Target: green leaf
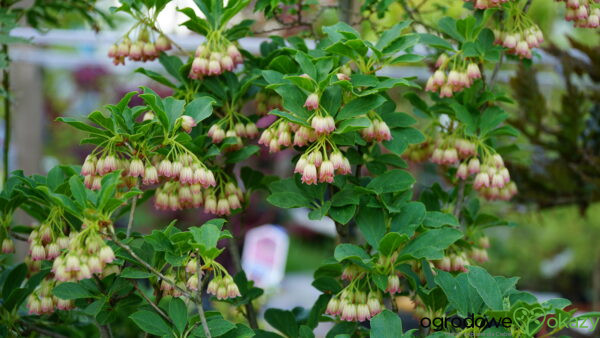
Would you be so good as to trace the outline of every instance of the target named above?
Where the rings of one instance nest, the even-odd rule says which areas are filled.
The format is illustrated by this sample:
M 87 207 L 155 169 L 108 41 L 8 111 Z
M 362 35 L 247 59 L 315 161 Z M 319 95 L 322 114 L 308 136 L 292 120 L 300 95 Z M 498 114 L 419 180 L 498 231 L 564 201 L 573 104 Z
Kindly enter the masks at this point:
M 88 298 L 95 296 L 80 284 L 71 282 L 64 282 L 54 287 L 53 292 L 54 295 L 59 298 L 69 300 L 73 299 Z
M 240 162 L 246 159 L 260 151 L 260 147 L 259 147 L 255 145 L 244 146 L 243 148 L 228 154 L 227 157 L 226 163 L 235 163 Z
M 297 63 L 299 64 L 302 71 L 304 73 L 314 80 L 317 80 L 317 75 L 318 77 L 317 71 L 315 66 L 308 56 L 308 55 L 300 51 L 298 51 L 294 57 Z
M 334 252 L 334 257 L 337 261 L 342 262 L 343 260 L 350 259 L 367 260 L 371 258 L 365 251 L 365 250 L 354 244 L 343 243 L 337 246 Z
M 266 321 L 276 329 L 283 333 L 289 337 L 299 337 L 299 327 L 296 321 L 294 314 L 290 311 L 278 309 L 271 308 L 265 311 L 264 317 Z
M 380 209 L 364 207 L 361 206 L 358 213 L 356 217 L 356 222 L 359 228 L 363 234 L 366 240 L 369 244 L 375 248 L 377 248 L 380 240 L 385 235 L 386 231 L 386 226 L 383 213 Z
M 12 291 L 20 286 L 24 280 L 27 275 L 27 268 L 26 264 L 22 263 L 22 264 L 17 265 L 11 270 L 6 279 L 2 291 L 2 298 L 7 299 Z
M 458 221 L 455 216 L 447 213 L 436 211 L 428 211 L 423 223 L 425 226 L 433 228 L 438 228 L 444 225 L 448 225 L 458 227 L 459 225 Z
M 161 74 L 141 67 L 135 70 L 136 73 L 139 73 L 145 75 L 151 79 L 161 84 L 171 88 L 177 88 L 177 86 L 170 81 L 165 77 Z
M 398 314 L 396 314 L 386 309 L 377 315 L 372 318 L 370 322 L 371 326 L 370 337 L 373 338 L 394 338 L 402 336 L 403 329 L 401 320 Z
M 218 253 L 211 249 L 216 249 L 218 241 L 221 235 L 221 231 L 218 226 L 213 224 L 207 223 L 198 228 L 199 227 L 191 227 L 190 230 L 192 234 L 194 240 L 199 246 L 200 252 L 202 256 L 207 256 L 207 258 L 214 259 Z
M 434 279 L 436 284 L 440 286 L 446 295 L 450 304 L 457 310 L 460 316 L 467 317 L 471 309 L 468 290 L 469 285 L 461 284 L 458 278 L 453 277 L 451 273 L 441 270 L 437 270 L 437 273 Z
M 394 232 L 388 232 L 380 241 L 378 247 L 379 252 L 386 256 L 390 255 L 395 251 L 404 243 L 409 240 L 408 236 Z
M 69 180 L 69 184 L 72 196 L 81 208 L 85 208 L 87 204 L 87 196 L 85 187 L 82 182 L 80 177 L 76 176 L 72 176 Z
M 352 118 L 342 121 L 337 127 L 334 133 L 337 134 L 341 134 L 350 132 L 366 128 L 371 125 L 371 120 L 366 117 L 360 117 L 356 118 Z
M 439 229 L 434 229 L 426 231 L 407 244 L 405 248 L 401 251 L 400 255 L 407 255 L 417 259 L 422 258 L 426 258 L 430 260 L 442 259 L 444 255 L 443 251 L 448 247 L 459 239 L 463 237 L 463 233 L 459 230 L 451 228 L 441 228 Z
M 443 39 L 439 37 L 432 34 L 420 34 L 420 41 L 425 44 L 433 47 L 441 49 L 454 50 L 454 49 L 450 43 Z
M 273 193 L 267 197 L 267 201 L 273 205 L 282 208 L 295 208 L 302 207 L 310 205 L 311 200 L 308 199 L 304 196 L 296 192 L 276 192 L 278 193 Z
M 383 50 L 393 42 L 402 36 L 402 31 L 410 25 L 413 21 L 407 20 L 399 23 L 386 30 L 382 33 L 380 38 L 377 42 L 375 46 L 378 50 Z
M 475 288 L 487 306 L 494 310 L 502 310 L 502 295 L 496 281 L 485 269 L 475 266 L 470 266 L 467 274 L 469 283 L 474 288 Z
M 383 96 L 377 95 L 368 95 L 370 96 L 359 97 L 351 101 L 344 106 L 336 117 L 336 120 L 343 120 L 351 118 L 360 115 L 366 114 L 371 110 L 375 109 L 383 104 L 386 100 Z
M 402 207 L 400 212 L 392 218 L 391 230 L 403 233 L 410 237 L 414 234 L 414 230 L 417 226 L 421 225 L 426 215 L 426 209 L 424 204 L 420 202 L 413 202 L 408 203 Z M 412 224 L 415 227 L 411 227 Z
M 195 99 L 186 105 L 185 108 L 184 114 L 192 117 L 196 123 L 200 122 L 209 117 L 212 113 L 212 105 L 216 102 L 212 97 L 204 96 Z
M 181 60 L 178 56 L 165 54 L 166 53 L 161 53 L 159 57 L 159 61 L 168 73 L 180 82 L 185 82 L 185 78 L 181 75 L 180 69 L 182 68 L 183 64 Z
M 159 336 L 171 336 L 171 329 L 163 319 L 157 314 L 153 312 L 146 310 L 141 310 L 136 312 L 129 316 L 140 329 L 151 334 Z
M 507 113 L 499 107 L 495 106 L 487 108 L 483 113 L 480 122 L 480 133 L 483 138 L 491 131 L 495 128 L 508 117 Z
M 145 279 L 149 278 L 153 276 L 153 274 L 136 268 L 130 267 L 126 267 L 121 273 L 119 276 L 123 278 L 138 279 Z
M 379 194 L 383 193 L 396 192 L 407 190 L 411 188 L 415 181 L 413 177 L 406 171 L 399 169 L 395 169 L 387 172 L 386 173 L 375 178 L 365 187 L 372 190 Z
M 173 297 L 169 303 L 168 314 L 176 328 L 179 333 L 183 334 L 187 325 L 188 311 L 187 307 L 181 298 Z
M 356 205 L 346 205 L 339 207 L 331 207 L 329 210 L 329 215 L 332 219 L 341 224 L 347 224 L 353 217 L 356 211 L 357 207 Z

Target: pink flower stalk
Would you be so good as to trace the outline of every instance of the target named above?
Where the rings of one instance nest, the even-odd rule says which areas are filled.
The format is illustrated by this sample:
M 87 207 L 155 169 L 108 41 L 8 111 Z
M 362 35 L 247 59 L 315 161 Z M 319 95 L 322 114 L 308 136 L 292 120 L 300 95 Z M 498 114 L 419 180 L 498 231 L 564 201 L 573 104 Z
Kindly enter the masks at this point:
M 314 163 L 308 163 L 305 167 L 301 179 L 303 183 L 308 184 L 317 184 L 317 170 Z
M 317 93 L 311 93 L 307 98 L 304 105 L 308 110 L 314 110 L 318 108 L 319 104 L 319 97 Z

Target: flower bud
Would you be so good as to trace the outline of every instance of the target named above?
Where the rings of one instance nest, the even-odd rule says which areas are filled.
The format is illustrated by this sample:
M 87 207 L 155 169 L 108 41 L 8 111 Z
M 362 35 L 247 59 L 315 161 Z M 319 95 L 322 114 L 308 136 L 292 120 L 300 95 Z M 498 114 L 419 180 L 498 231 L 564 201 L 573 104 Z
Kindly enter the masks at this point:
M 171 43 L 167 37 L 165 35 L 161 34 L 157 39 L 155 44 L 158 51 L 166 51 L 171 49 Z
M 188 133 L 190 133 L 193 127 L 194 127 L 197 125 L 194 119 L 190 116 L 186 115 L 183 115 L 180 117 L 181 121 L 181 126 L 184 131 Z
M 101 248 L 98 256 L 101 262 L 106 263 L 111 263 L 115 258 L 114 252 L 113 251 L 111 247 L 107 245 L 105 245 L 105 246 Z
M 311 163 L 308 163 L 304 168 L 301 179 L 303 183 L 308 184 L 317 184 L 317 171 L 315 165 Z
M 154 166 L 150 165 L 146 167 L 144 173 L 143 180 L 143 184 L 148 185 L 158 183 L 158 175 L 157 170 Z
M 4 238 L 2 242 L 2 253 L 7 254 L 12 253 L 15 251 L 15 247 L 14 242 L 11 238 Z
M 319 104 L 319 97 L 317 93 L 311 93 L 307 98 L 304 105 L 308 110 L 314 110 L 318 108 Z

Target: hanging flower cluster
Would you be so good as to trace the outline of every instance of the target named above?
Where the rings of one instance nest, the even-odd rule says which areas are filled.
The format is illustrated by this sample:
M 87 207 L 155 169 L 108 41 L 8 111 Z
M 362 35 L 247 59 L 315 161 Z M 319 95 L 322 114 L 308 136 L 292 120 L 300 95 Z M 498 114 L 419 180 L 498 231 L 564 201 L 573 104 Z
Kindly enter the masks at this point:
M 255 99 L 256 108 L 255 108 L 257 115 L 266 115 L 270 111 L 274 109 L 283 109 L 281 99 L 278 95 L 271 90 L 264 90 L 256 94 Z
M 231 276 L 222 265 L 212 260 L 206 260 L 204 265 L 200 267 L 200 276 L 204 276 L 204 270 L 209 271 L 213 271 L 213 278 L 208 284 L 207 289 L 207 293 L 215 296 L 219 300 L 235 298 L 242 296 L 239 289 Z M 188 260 L 184 265 L 185 267 L 184 271 L 172 269 L 166 276 L 170 281 L 174 281 L 177 286 L 183 289 L 187 288 L 189 290 L 198 291 L 198 271 L 199 263 L 195 255 L 190 254 Z M 160 289 L 162 290 L 163 296 L 169 295 L 175 297 L 181 296 L 181 292 L 174 286 L 170 283 L 163 280 L 160 285 Z
M 335 174 L 345 175 L 351 173 L 350 163 L 329 136 L 336 128 L 333 117 L 320 110 L 318 94 L 312 93 L 306 98 L 305 107 L 315 111 L 308 119 L 310 126 L 295 124 L 282 119 L 277 120 L 264 130 L 259 139 L 258 143 L 268 147 L 271 153 L 280 151 L 282 147 L 289 147 L 293 146 L 302 147 L 307 146 L 296 163 L 294 172 L 301 174 L 303 184 L 332 183 L 334 178 Z
M 59 256 L 62 250 L 67 249 L 70 239 L 64 233 L 66 225 L 62 208 L 56 207 L 52 207 L 47 217 L 43 223 L 30 233 L 28 238 L 29 248 L 28 254 L 32 261 L 52 260 Z
M 156 174 L 156 170 L 152 165 L 145 166 L 141 160 L 136 158 L 129 160 L 115 152 L 110 151 L 105 149 L 101 151 L 97 156 L 94 152 L 86 157 L 82 166 L 81 173 L 84 177 L 84 183 L 87 188 L 93 190 L 100 190 L 102 179 L 105 175 L 118 170 L 123 170 L 122 174 L 124 178 L 123 182 L 130 187 L 134 186 L 138 176 L 144 178 L 144 184 L 152 184 L 157 182 L 158 178 Z
M 33 292 L 28 296 L 26 304 L 30 314 L 39 315 L 52 313 L 56 310 L 70 310 L 74 308 L 74 304 L 72 300 L 66 300 L 58 298 L 52 294 L 52 291 L 56 285 L 56 281 L 50 278 L 44 278 Z
M 600 8 L 597 1 L 591 0 L 557 0 L 565 3 L 566 9 L 565 20 L 574 22 L 575 27 L 588 28 L 596 28 L 600 26 Z
M 223 38 L 214 41 L 207 37 L 208 41 L 197 47 L 190 71 L 188 76 L 192 79 L 198 79 L 204 76 L 214 76 L 219 75 L 227 71 L 232 71 L 239 65 L 243 63 L 243 56 L 235 45 Z
M 4 254 L 8 254 L 16 252 L 15 251 L 15 246 L 14 242 L 11 237 L 7 237 L 2 240 L 1 248 L 1 252 Z
M 259 132 L 255 124 L 246 117 L 238 113 L 230 113 L 224 118 L 218 121 L 210 127 L 207 134 L 215 144 L 221 143 L 226 138 L 235 138 L 235 143 L 231 144 L 226 147 L 226 150 L 232 151 L 241 149 L 243 145 L 242 138 L 246 138 L 251 139 L 257 137 Z
M 481 78 L 481 73 L 478 65 L 472 62 L 469 62 L 462 57 L 461 54 L 455 54 L 449 57 L 448 55 L 443 53 L 438 58 L 435 65 L 437 70 L 434 73 L 428 80 L 426 84 L 426 91 L 434 92 L 438 92 L 441 97 L 452 97 L 454 93 L 470 87 L 474 80 Z
M 93 221 L 85 220 L 79 233 L 72 233 L 67 249 L 53 261 L 52 270 L 56 279 L 63 282 L 70 281 L 76 281 L 91 278 L 93 274 L 97 274 L 102 275 L 107 265 L 115 260 L 115 255 L 111 247 L 106 244 L 99 232 L 102 227 L 110 231 L 113 226 L 102 221 Z
M 509 19 L 509 23 L 502 26 L 510 30 L 505 30 L 499 27 L 493 30 L 495 38 L 495 44 L 500 45 L 508 49 L 507 52 L 520 57 L 530 59 L 532 56 L 532 49 L 540 46 L 544 41 L 544 37 L 540 28 L 525 14 L 520 10 L 515 11 L 511 11 L 512 15 Z
M 485 198 L 489 200 L 508 200 L 514 196 L 517 192 L 516 184 L 510 180 L 510 175 L 508 169 L 504 166 L 504 162 L 501 156 L 492 149 L 482 144 L 482 153 L 480 156 L 474 143 L 464 138 L 454 138 L 450 137 L 445 140 L 439 142 L 436 146 L 431 155 L 431 161 L 437 164 L 447 166 L 457 165 L 456 176 L 460 179 L 465 180 L 472 175 L 475 176 L 473 184 L 474 188 Z
M 365 291 L 347 288 L 346 288 L 337 295 L 331 298 L 327 305 L 325 313 L 334 316 L 340 316 L 341 321 L 355 321 L 360 322 L 369 320 L 374 316 L 381 312 L 384 307 L 382 300 L 382 294 L 378 291 L 371 291 L 367 294 Z
M 474 0 L 474 8 L 479 9 L 485 9 L 497 7 L 501 6 L 504 3 L 508 2 L 510 0 Z M 467 2 L 471 2 L 471 0 L 464 0 Z
M 223 175 L 224 180 L 220 182 L 218 186 L 216 184 L 212 186 L 203 188 L 201 184 L 184 185 L 177 181 L 171 182 L 165 182 L 162 186 L 158 188 L 155 194 L 155 207 L 159 210 L 180 210 L 186 208 L 198 208 L 204 205 L 204 212 L 219 215 L 230 215 L 231 211 L 240 208 L 244 200 L 244 195 L 242 191 L 233 181 L 229 181 L 229 178 Z
M 151 35 L 151 31 L 147 27 L 143 27 L 139 31 L 138 35 L 134 42 L 127 35 L 119 42 L 111 45 L 108 52 L 108 56 L 113 59 L 114 65 L 125 64 L 125 59 L 127 58 L 132 61 L 140 61 L 145 62 L 154 60 L 159 56 L 161 51 L 166 51 L 172 48 L 170 40 L 162 33 L 154 39 Z
M 459 253 L 451 253 L 446 255 L 440 260 L 434 262 L 434 264 L 438 269 L 450 272 L 454 271 L 457 272 L 467 272 L 466 266 L 470 265 L 466 252 L 461 252 Z

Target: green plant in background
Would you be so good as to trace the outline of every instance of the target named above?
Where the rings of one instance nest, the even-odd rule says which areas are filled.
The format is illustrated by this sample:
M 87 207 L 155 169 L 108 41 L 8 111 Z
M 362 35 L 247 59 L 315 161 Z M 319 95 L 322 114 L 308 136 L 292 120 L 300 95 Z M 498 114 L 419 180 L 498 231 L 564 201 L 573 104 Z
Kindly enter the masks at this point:
M 252 33 L 249 19 L 232 26 L 229 21 L 250 3 L 243 1 L 196 0 L 197 9 L 179 9 L 190 19 L 182 25 L 207 38 L 193 53 L 181 57 L 164 53 L 173 42 L 159 29 L 156 19 L 166 1 L 124 1 L 116 10 L 131 14 L 136 38 L 123 37 L 108 53 L 118 63 L 158 59 L 166 74 L 141 68 L 137 71 L 173 89 L 173 96 L 161 97 L 148 88 L 126 94 L 120 102 L 89 114 L 86 122 L 64 117 L 58 119 L 88 134 L 81 142 L 95 146 L 81 167 L 60 165 L 44 176 L 25 177 L 19 170 L 13 173 L 2 193 L 2 250 L 7 255 L 14 251 L 13 238 L 30 241 L 26 263 L 2 267 L 2 334 L 13 336 L 36 332 L 79 336 L 97 330 L 102 336 L 146 334 L 174 337 L 212 337 L 267 336 L 312 337 L 319 322 L 334 322 L 328 335 L 371 336 L 416 336 L 417 330 L 403 331 L 401 319 L 395 313 L 398 297 L 409 297 L 416 305 L 415 313 L 423 318 L 477 315 L 492 318 L 516 318 L 518 309 L 541 309 L 543 315 L 559 312 L 571 303 L 559 298 L 540 304 L 532 294 L 516 289 L 517 278 L 493 276 L 475 263 L 486 261 L 489 241 L 482 230 L 511 223 L 481 211 L 481 198 L 510 200 L 517 192 L 499 143 L 512 141 L 519 131 L 509 125 L 502 104 L 512 100 L 495 86 L 497 72 L 487 79 L 482 72 L 486 64 L 499 64 L 505 54 L 516 61 L 532 58 L 542 40 L 541 31 L 527 15 L 529 1 L 479 1 L 464 4 L 471 15 L 463 19 L 444 17 L 434 27 L 420 21 L 419 7 L 401 1 L 409 19 L 377 32 L 375 39 L 367 40 L 351 24 L 340 22 L 322 28 L 314 49 L 297 35 L 285 39 L 275 35 L 261 45 L 259 56 L 244 51 L 235 41 Z M 263 292 L 240 271 L 232 276 L 216 259 L 225 251 L 217 243 L 233 239 L 226 218 L 249 209 L 250 195 L 258 189 L 268 192 L 267 202 L 281 208 L 307 208 L 311 219 L 331 218 L 335 222 L 339 243 L 315 272 L 312 286 L 322 292 L 311 309 L 266 309 L 263 317 L 278 333 L 265 331 L 257 324 L 257 299 Z M 221 217 L 183 231 L 175 227 L 175 221 L 148 234 L 134 233 L 136 206 L 152 198 L 156 209 L 203 208 L 204 212 Z M 243 164 L 247 159 L 258 154 L 261 147 L 250 143 L 260 134 L 258 142 L 274 154 L 286 147 L 296 150 L 294 173 L 284 177 L 268 176 Z M 404 158 L 437 163 L 450 188 L 435 184 L 414 197 L 414 179 Z M 259 1 L 255 9 L 277 19 L 285 30 L 305 26 L 305 11 L 319 10 L 319 4 L 292 2 L 293 21 L 280 21 L 290 11 L 272 2 Z M 427 83 L 428 100 L 414 77 L 382 77 L 380 70 L 395 65 L 421 63 L 426 59 L 436 62 L 435 71 Z M 521 336 L 540 330 L 529 321 L 508 327 L 450 327 L 436 335 L 500 332 Z M 204 311 L 206 296 L 242 312 L 246 321 L 230 322 L 218 311 Z M 415 117 L 398 111 L 388 92 L 400 89 L 426 127 L 417 130 Z M 14 226 L 11 215 L 19 207 L 41 222 L 38 227 Z M 387 3 L 368 1 L 363 7 L 383 16 Z M 276 119 L 260 132 L 256 122 L 267 112 Z M 115 227 L 117 217 L 128 215 L 126 229 Z M 138 106 L 130 104 L 136 94 L 143 102 Z M 425 47 L 426 55 L 417 54 L 417 44 Z M 326 7 L 348 11 L 347 5 Z

